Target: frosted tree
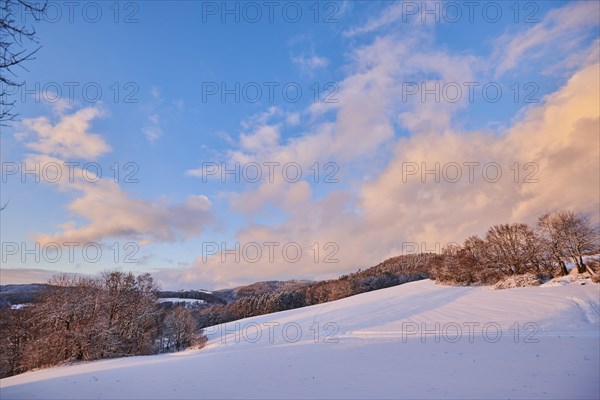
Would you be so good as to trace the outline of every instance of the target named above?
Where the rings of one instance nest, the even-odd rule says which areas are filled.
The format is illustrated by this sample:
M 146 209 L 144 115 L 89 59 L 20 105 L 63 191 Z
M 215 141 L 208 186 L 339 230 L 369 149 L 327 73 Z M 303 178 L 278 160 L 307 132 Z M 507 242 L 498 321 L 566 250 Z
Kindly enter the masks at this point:
M 536 239 L 533 231 L 528 225 L 520 223 L 508 224 L 496 225 L 489 229 L 486 236 L 487 247 L 490 255 L 491 261 L 500 272 L 505 275 L 523 274 L 532 270 L 539 272 L 537 248 L 535 243 Z
M 598 227 L 592 225 L 589 217 L 583 214 L 577 214 L 571 211 L 558 211 L 553 217 L 556 221 L 560 245 L 576 265 L 579 274 L 587 271 L 591 274 L 595 273 L 586 264 L 583 257 L 588 253 L 597 252 L 600 248 Z
M 568 257 L 567 249 L 565 243 L 565 236 L 562 225 L 561 219 L 557 213 L 547 214 L 539 217 L 537 225 L 537 234 L 543 251 L 549 254 L 558 267 L 560 275 L 568 275 L 566 264 Z
M 196 330 L 196 323 L 190 311 L 184 307 L 178 306 L 166 315 L 164 322 L 164 331 L 167 342 L 166 347 L 178 351 L 184 349 L 192 344 L 192 340 L 194 333 Z

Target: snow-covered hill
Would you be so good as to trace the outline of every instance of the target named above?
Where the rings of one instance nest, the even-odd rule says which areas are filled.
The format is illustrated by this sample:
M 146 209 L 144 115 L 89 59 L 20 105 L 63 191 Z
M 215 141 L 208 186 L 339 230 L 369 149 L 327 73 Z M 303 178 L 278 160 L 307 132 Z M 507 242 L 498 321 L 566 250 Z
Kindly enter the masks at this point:
M 599 314 L 600 296 L 599 285 L 579 282 L 502 290 L 440 286 L 427 280 L 367 293 L 325 304 L 247 319 L 208 329 L 209 342 L 205 349 L 164 355 L 99 361 L 36 371 L 0 380 L 1 398 L 345 398 L 600 398 L 600 352 Z

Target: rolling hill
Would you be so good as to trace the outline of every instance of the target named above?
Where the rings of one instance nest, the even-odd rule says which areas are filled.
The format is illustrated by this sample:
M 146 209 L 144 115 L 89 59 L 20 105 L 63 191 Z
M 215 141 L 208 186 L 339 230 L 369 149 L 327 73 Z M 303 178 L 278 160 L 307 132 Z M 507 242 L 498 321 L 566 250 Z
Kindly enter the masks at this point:
M 600 394 L 599 285 L 566 277 L 535 287 L 495 290 L 488 287 L 451 287 L 424 280 L 361 294 L 329 303 L 255 317 L 207 328 L 208 344 L 202 349 L 169 354 L 98 361 L 38 370 L 0 380 L 2 398 L 275 398 L 598 398 Z

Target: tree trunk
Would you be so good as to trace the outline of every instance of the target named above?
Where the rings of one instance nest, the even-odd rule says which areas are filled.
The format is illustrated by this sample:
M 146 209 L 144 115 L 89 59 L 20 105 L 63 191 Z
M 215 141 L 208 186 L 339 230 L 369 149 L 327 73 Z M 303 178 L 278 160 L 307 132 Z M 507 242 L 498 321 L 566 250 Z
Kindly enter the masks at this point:
M 560 267 L 560 270 L 561 276 L 564 276 L 568 275 L 568 271 L 565 264 L 561 259 L 559 263 Z
M 585 267 L 588 272 L 592 277 L 595 273 L 589 266 L 590 265 L 586 265 Z
M 577 265 L 578 273 L 585 273 L 586 271 L 586 267 L 581 256 L 582 255 L 579 255 L 579 259 L 577 261 Z

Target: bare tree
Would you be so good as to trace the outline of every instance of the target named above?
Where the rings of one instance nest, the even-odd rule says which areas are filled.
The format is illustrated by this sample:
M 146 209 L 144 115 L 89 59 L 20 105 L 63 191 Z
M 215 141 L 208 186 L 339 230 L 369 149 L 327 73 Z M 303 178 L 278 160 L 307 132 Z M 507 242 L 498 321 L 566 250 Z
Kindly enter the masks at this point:
M 136 277 L 130 272 L 126 273 L 121 271 L 109 271 L 103 273 L 100 278 L 103 289 L 106 310 L 104 314 L 106 319 L 104 329 L 108 345 L 106 352 L 115 355 L 148 354 L 155 352 L 155 339 L 159 332 L 158 324 L 160 311 L 157 302 L 158 287 L 149 274 L 143 274 Z
M 565 233 L 564 235 L 561 219 L 557 213 L 547 214 L 539 217 L 537 225 L 537 235 L 540 241 L 542 247 L 542 251 L 549 253 L 556 264 L 559 268 L 560 275 L 567 275 L 568 271 L 566 265 L 566 261 L 568 258 L 567 250 L 565 244 Z
M 176 306 L 165 318 L 164 324 L 165 330 L 165 334 L 167 341 L 167 348 L 173 348 L 177 351 L 184 349 L 192 344 L 192 339 L 197 327 L 196 322 L 189 310 L 182 306 Z
M 132 274 L 118 271 L 104 272 L 100 277 L 86 277 L 67 274 L 58 275 L 50 280 L 48 288 L 41 294 L 39 302 L 32 306 L 30 312 L 31 337 L 26 350 L 26 359 L 24 363 L 26 369 L 53 365 L 66 360 L 87 360 L 128 355 L 151 354 L 157 351 L 156 341 L 160 332 L 160 310 L 156 296 L 158 288 L 148 273 L 137 276 Z
M 6 306 L 0 309 L 0 331 L 2 334 L 2 340 L 0 340 L 0 378 L 20 373 L 27 370 L 26 360 L 27 348 L 27 344 L 32 333 L 30 321 L 30 307 L 26 307 L 13 308 Z
M 20 86 L 24 83 L 17 80 L 18 75 L 15 71 L 16 67 L 25 68 L 24 63 L 33 59 L 40 47 L 36 35 L 35 28 L 26 26 L 21 17 L 27 14 L 31 14 L 35 20 L 40 20 L 46 9 L 46 1 L 35 2 L 26 0 L 0 0 L 0 126 L 4 126 L 18 116 L 14 111 L 15 100 L 10 100 L 9 97 L 16 87 Z M 27 47 L 28 42 L 35 44 L 36 48 L 30 51 Z
M 592 275 L 595 273 L 585 263 L 583 256 L 594 251 L 598 251 L 600 247 L 598 227 L 592 225 L 589 217 L 583 214 L 577 214 L 571 211 L 558 211 L 554 217 L 557 222 L 561 245 L 568 256 L 572 259 L 576 266 L 579 274 L 587 271 Z
M 442 249 L 442 258 L 432 267 L 432 275 L 438 282 L 447 283 L 468 283 L 463 277 L 463 273 L 464 269 L 458 254 L 462 251 L 461 245 L 453 244 L 447 244 Z
M 533 269 L 539 271 L 537 252 L 535 244 L 535 237 L 534 233 L 528 225 L 519 223 L 508 225 L 509 224 L 496 225 L 489 229 L 486 236 L 486 240 L 490 254 L 492 263 L 505 275 L 523 274 Z
M 34 337 L 30 344 L 28 351 L 28 367 L 35 367 L 52 365 L 65 360 L 91 360 L 99 357 L 98 345 L 102 342 L 99 337 L 102 330 L 101 321 L 102 301 L 99 283 L 97 279 L 69 274 L 62 274 L 52 278 L 47 288 L 41 295 L 40 301 L 32 307 L 32 325 L 34 329 Z
M 486 241 L 475 235 L 469 237 L 464 241 L 461 259 L 461 263 L 467 267 L 474 275 L 474 281 L 486 284 L 494 283 L 502 278 L 503 274 L 492 261 L 489 245 Z

